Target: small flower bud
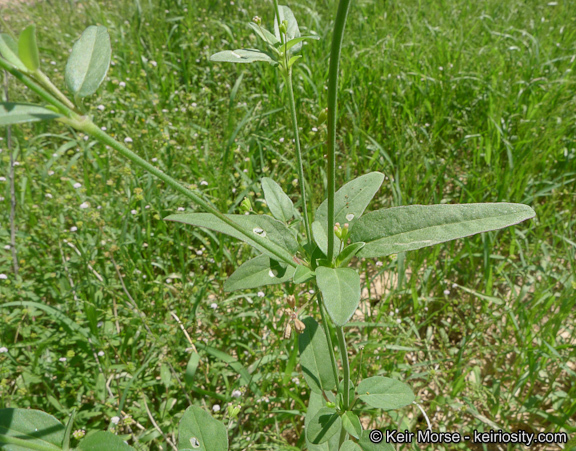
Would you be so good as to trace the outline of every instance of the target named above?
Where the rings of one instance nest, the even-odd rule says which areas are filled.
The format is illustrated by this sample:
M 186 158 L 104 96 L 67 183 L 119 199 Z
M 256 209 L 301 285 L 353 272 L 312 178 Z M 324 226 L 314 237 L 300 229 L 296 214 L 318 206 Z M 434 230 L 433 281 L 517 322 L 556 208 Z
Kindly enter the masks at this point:
M 252 20 L 252 21 L 258 25 L 262 24 L 261 23 L 261 18 L 258 16 L 254 16 Z

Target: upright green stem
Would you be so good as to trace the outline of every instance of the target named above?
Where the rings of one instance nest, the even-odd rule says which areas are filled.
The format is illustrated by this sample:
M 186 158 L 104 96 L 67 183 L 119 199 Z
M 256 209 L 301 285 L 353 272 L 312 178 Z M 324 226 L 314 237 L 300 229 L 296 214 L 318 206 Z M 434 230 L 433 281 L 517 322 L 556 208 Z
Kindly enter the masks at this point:
M 350 403 L 349 395 L 350 375 L 350 371 L 346 343 L 342 327 L 340 326 L 336 326 L 336 332 L 339 344 L 339 348 L 341 356 L 344 376 L 343 381 L 344 381 L 343 406 L 344 410 L 348 410 Z
M 302 206 L 307 239 L 308 243 L 311 243 L 311 233 L 307 207 L 305 181 L 303 170 L 303 165 L 298 126 L 292 80 L 292 71 L 289 67 L 286 78 L 288 89 L 289 100 L 296 146 L 297 162 L 297 168 L 302 199 Z
M 327 119 L 328 135 L 328 147 L 327 151 L 328 159 L 327 166 L 328 188 L 328 227 L 327 231 L 328 237 L 328 260 L 331 262 L 333 258 L 334 236 L 333 232 L 335 220 L 334 205 L 335 183 L 335 167 L 336 131 L 338 78 L 339 66 L 341 50 L 345 26 L 351 0 L 340 0 L 334 27 L 334 31 L 331 50 L 328 87 L 328 115 Z
M 325 313 L 324 312 L 323 299 L 319 294 L 318 299 L 318 304 L 321 316 L 321 320 L 322 324 L 327 340 L 329 351 L 331 364 L 335 381 L 338 383 L 339 381 L 336 360 L 334 353 L 334 345 L 333 347 L 330 331 Z

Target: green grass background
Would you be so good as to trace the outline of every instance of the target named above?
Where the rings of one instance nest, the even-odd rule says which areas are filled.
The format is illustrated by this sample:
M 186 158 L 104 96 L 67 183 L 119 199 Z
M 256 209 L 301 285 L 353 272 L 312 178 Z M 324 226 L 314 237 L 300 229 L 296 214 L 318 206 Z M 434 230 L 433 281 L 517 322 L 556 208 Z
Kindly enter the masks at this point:
M 370 209 L 401 205 L 508 201 L 532 205 L 538 217 L 511 228 L 380 260 L 356 262 L 367 288 L 361 307 L 364 316 L 347 331 L 354 378 L 385 375 L 409 382 L 437 432 L 495 428 L 576 433 L 576 266 L 576 90 L 576 3 L 572 1 L 491 0 L 353 1 L 341 60 L 337 185 L 370 171 L 382 171 L 387 177 Z M 214 415 L 228 424 L 231 449 L 300 449 L 304 446 L 303 421 L 309 393 L 297 365 L 297 339 L 284 340 L 282 310 L 293 287 L 229 294 L 221 286 L 233 269 L 252 255 L 251 249 L 226 237 L 161 220 L 181 208 L 193 212 L 197 207 L 93 140 L 53 123 L 14 127 L 18 277 L 14 274 L 10 245 L 9 150 L 2 130 L 0 163 L 0 274 L 0 344 L 9 350 L 0 355 L 0 406 L 43 409 L 65 422 L 72 408 L 79 408 L 75 429 L 108 430 L 111 417 L 129 415 L 115 429 L 139 449 L 169 449 L 183 411 L 192 403 L 222 410 Z M 36 23 L 44 71 L 63 87 L 63 69 L 72 44 L 87 25 L 105 24 L 112 37 L 113 63 L 105 83 L 86 103 L 96 122 L 121 141 L 130 136 L 133 150 L 176 178 L 199 189 L 223 209 L 236 213 L 243 198 L 249 197 L 257 212 L 265 212 L 258 178 L 273 176 L 297 202 L 295 159 L 286 93 L 281 78 L 272 67 L 256 64 L 247 66 L 210 63 L 208 57 L 219 50 L 258 46 L 246 24 L 256 14 L 271 28 L 272 2 L 237 0 L 231 2 L 169 0 L 81 1 L 55 0 L 28 7 L 13 4 L 1 14 L 16 35 L 30 22 Z M 329 48 L 336 1 L 291 2 L 302 31 L 315 31 L 322 39 L 305 46 L 295 74 L 295 91 L 312 203 L 319 206 L 326 182 L 324 162 L 326 131 L 316 120 L 326 103 Z M 366 427 L 425 428 L 424 418 L 416 407 L 389 414 L 375 412 L 362 418 Z M 10 99 L 36 99 L 10 79 Z M 463 444 L 428 449 L 506 449 Z M 228 419 L 226 405 L 241 406 L 238 418 Z M 68 317 L 66 321 L 37 306 L 49 305 Z M 15 300 L 36 303 L 5 307 Z

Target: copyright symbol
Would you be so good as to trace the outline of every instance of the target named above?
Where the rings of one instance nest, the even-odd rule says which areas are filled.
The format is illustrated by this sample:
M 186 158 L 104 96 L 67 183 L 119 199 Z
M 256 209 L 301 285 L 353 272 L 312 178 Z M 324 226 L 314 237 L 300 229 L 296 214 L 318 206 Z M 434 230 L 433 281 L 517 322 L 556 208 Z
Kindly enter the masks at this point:
M 383 434 L 380 430 L 376 429 L 371 431 L 370 430 L 369 437 L 370 441 L 373 443 L 377 444 L 382 442 L 383 438 Z

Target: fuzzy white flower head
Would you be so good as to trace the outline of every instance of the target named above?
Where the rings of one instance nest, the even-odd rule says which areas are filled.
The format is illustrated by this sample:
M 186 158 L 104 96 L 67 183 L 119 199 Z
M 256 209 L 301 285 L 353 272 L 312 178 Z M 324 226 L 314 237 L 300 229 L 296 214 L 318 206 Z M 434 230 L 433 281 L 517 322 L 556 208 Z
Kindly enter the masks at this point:
M 208 184 L 208 182 L 203 180 L 204 181 L 201 181 L 200 185 L 205 186 L 209 185 Z
M 110 419 L 111 423 L 116 425 L 120 422 L 120 418 L 117 416 L 115 416 Z
M 121 87 L 125 87 L 126 85 L 126 83 L 124 82 L 119 82 L 119 86 Z
M 105 355 L 104 351 L 99 351 L 98 354 L 99 357 L 101 357 Z
M 221 409 L 220 405 L 216 404 L 212 407 L 212 410 L 215 412 L 219 412 Z
M 234 398 L 239 398 L 242 394 L 240 390 L 234 390 L 231 395 Z
M 258 297 L 264 297 L 265 295 L 265 293 L 261 291 L 260 290 L 257 294 Z
M 0 353 L 7 353 L 8 351 L 9 350 L 5 347 L 0 347 Z
M 101 111 L 104 111 L 105 108 L 104 105 L 98 105 L 97 109 Z
M 45 197 L 46 196 L 48 198 L 53 198 L 53 195 L 50 193 L 46 193 Z
M 131 210 L 131 214 L 133 215 L 137 214 L 137 210 Z
M 185 208 L 181 207 L 178 207 L 178 211 L 185 211 Z
M 0 279 L 6 280 L 7 279 L 8 279 L 7 275 L 5 274 L 0 274 Z
M 443 294 L 447 296 L 450 295 L 450 290 L 446 289 L 446 291 L 445 289 L 443 293 L 445 293 Z
M 63 357 L 59 358 L 59 361 L 62 362 L 66 362 L 67 360 L 67 358 L 66 357 Z
M 81 183 L 77 183 L 79 182 L 75 183 L 74 183 L 73 187 L 76 189 L 82 188 L 80 187 L 82 186 Z
M 75 226 L 72 226 L 70 229 L 71 232 L 75 232 L 79 229 Z
M 133 142 L 132 138 L 128 137 L 127 136 L 124 140 L 125 143 L 131 143 Z
M 81 209 L 86 209 L 90 207 L 88 206 L 90 206 L 88 202 L 84 202 L 78 207 Z
M 219 306 L 215 303 L 211 303 L 210 308 L 213 308 L 211 309 L 216 310 L 218 307 Z
M 157 66 L 157 62 L 153 60 L 149 62 L 151 63 L 150 64 L 155 67 Z
M 4 182 L 5 180 L 6 182 L 6 178 L 2 176 L 1 178 L 0 176 L 0 181 Z

